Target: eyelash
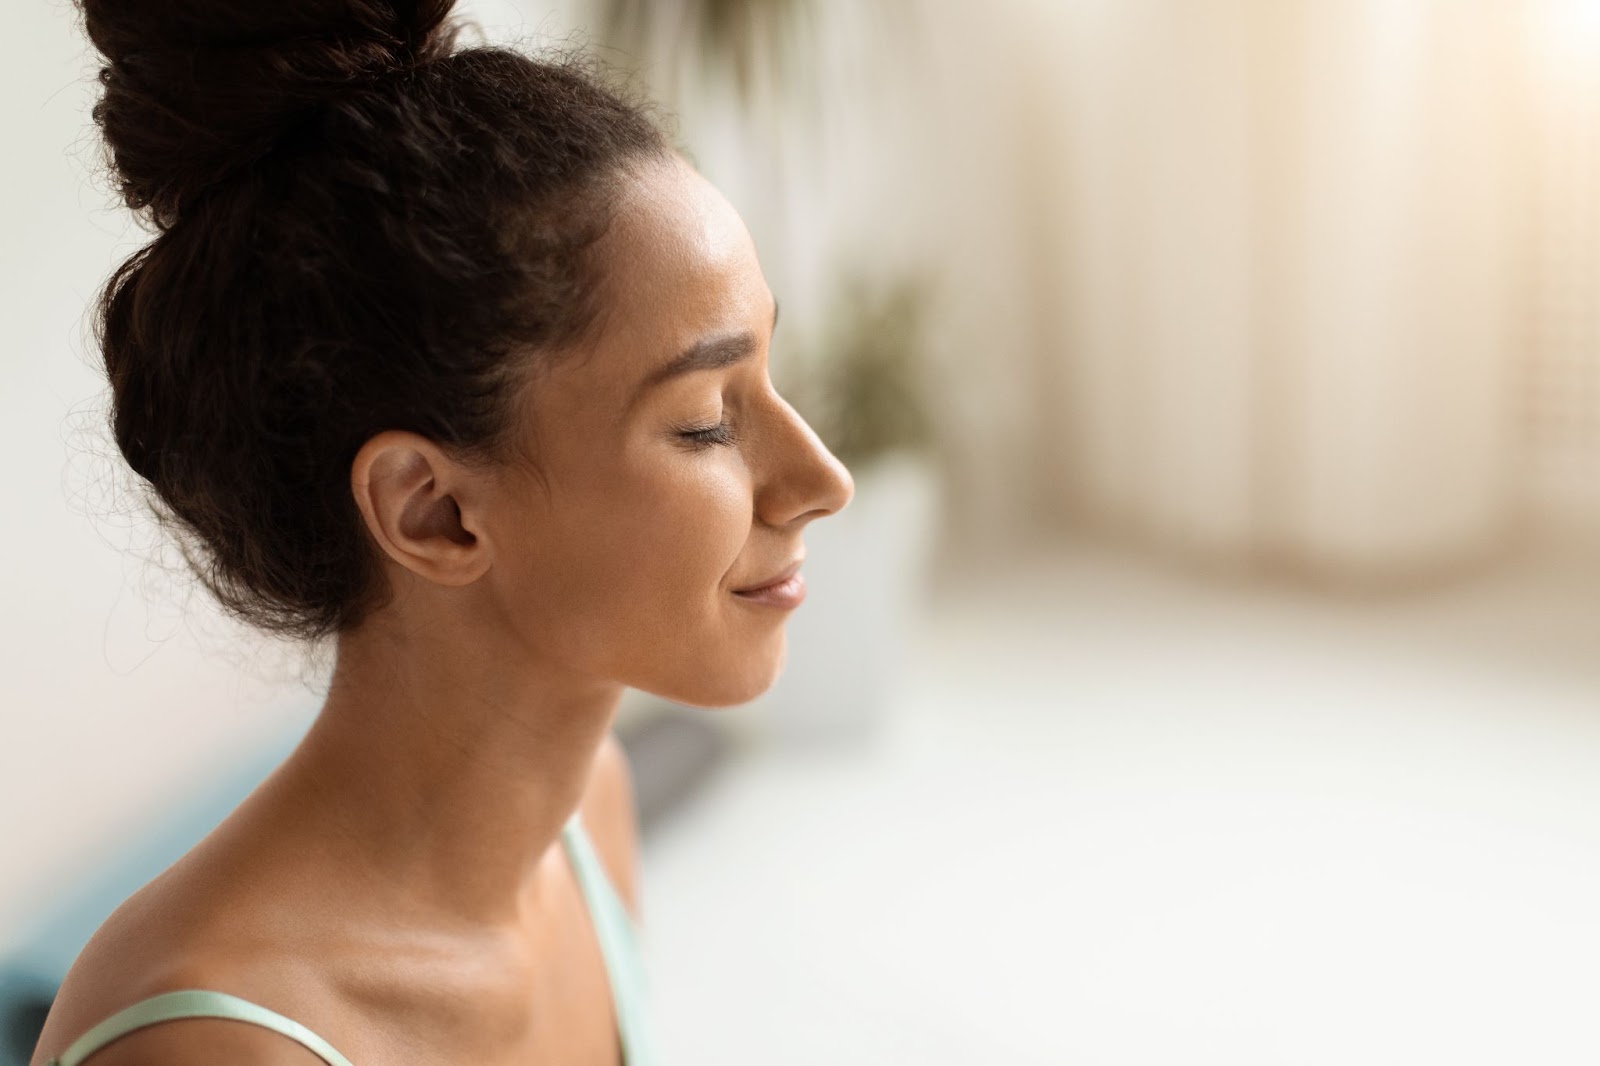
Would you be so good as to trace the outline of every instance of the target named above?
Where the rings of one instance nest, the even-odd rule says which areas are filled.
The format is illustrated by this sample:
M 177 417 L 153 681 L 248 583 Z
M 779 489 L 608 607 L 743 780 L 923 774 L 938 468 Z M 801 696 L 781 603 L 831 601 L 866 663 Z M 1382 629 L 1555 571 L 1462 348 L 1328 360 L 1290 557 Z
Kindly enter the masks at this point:
M 715 426 L 700 429 L 681 431 L 680 436 L 690 441 L 697 447 L 723 446 L 735 443 L 737 439 L 731 423 L 723 422 Z

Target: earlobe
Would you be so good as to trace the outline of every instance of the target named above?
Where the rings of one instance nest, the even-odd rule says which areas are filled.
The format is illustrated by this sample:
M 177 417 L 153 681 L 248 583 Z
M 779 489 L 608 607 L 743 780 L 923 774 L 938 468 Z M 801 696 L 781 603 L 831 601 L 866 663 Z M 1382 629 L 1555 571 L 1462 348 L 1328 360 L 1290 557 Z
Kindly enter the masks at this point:
M 488 546 L 474 530 L 474 516 L 462 509 L 462 497 L 471 489 L 471 474 L 425 437 L 405 431 L 387 430 L 372 437 L 360 449 L 351 466 L 351 488 L 371 537 L 393 561 L 429 581 L 448 586 L 468 585 L 488 569 Z

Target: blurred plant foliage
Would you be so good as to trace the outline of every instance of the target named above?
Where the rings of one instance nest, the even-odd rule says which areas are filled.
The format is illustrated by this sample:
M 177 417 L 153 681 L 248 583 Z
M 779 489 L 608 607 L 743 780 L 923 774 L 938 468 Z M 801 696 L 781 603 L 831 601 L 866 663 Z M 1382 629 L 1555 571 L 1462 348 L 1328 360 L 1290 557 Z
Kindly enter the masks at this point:
M 891 451 L 927 451 L 932 445 L 931 423 L 923 389 L 921 331 L 929 295 L 929 284 L 921 278 L 904 278 L 878 287 L 857 276 L 842 284 L 816 350 L 782 391 L 835 455 L 849 467 L 863 466 Z
M 609 44 L 638 58 L 665 51 L 676 64 L 696 66 L 701 74 L 729 74 L 739 101 L 748 107 L 760 88 L 793 97 L 810 68 L 799 60 L 811 35 L 814 0 L 596 0 L 600 24 Z

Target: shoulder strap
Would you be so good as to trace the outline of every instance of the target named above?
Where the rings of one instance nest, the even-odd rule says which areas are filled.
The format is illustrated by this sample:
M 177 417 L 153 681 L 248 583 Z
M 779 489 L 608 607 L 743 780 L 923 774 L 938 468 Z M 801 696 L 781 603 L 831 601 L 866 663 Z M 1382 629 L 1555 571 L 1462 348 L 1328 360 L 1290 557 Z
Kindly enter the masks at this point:
M 580 820 L 575 811 L 563 828 L 563 838 L 581 890 L 588 906 L 608 973 L 625 1066 L 652 1066 L 652 1050 L 646 1014 L 646 981 L 635 922 L 612 883 Z
M 272 1029 L 302 1044 L 332 1066 L 353 1066 L 350 1062 L 322 1038 L 301 1024 L 259 1005 L 230 994 L 206 990 L 191 989 L 162 993 L 140 1001 L 113 1014 L 91 1028 L 71 1044 L 58 1058 L 50 1060 L 45 1066 L 77 1066 L 89 1055 L 114 1040 L 134 1030 L 163 1021 L 186 1018 L 207 1017 L 236 1019 Z
M 595 848 L 578 811 L 574 811 L 563 828 L 563 840 L 587 903 L 608 908 L 615 905 L 632 930 L 634 925 L 633 916 L 628 910 Z

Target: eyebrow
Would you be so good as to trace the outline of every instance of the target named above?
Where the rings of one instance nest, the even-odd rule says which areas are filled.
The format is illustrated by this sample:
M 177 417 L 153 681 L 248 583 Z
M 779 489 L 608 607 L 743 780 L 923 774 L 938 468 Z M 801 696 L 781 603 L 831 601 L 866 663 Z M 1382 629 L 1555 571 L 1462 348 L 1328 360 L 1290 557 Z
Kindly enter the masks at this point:
M 709 337 L 695 343 L 668 362 L 655 368 L 639 383 L 629 404 L 630 408 L 651 390 L 666 381 L 691 372 L 726 368 L 746 358 L 755 352 L 758 346 L 758 338 L 750 330 Z M 772 327 L 775 331 L 778 318 L 778 305 L 775 300 Z

